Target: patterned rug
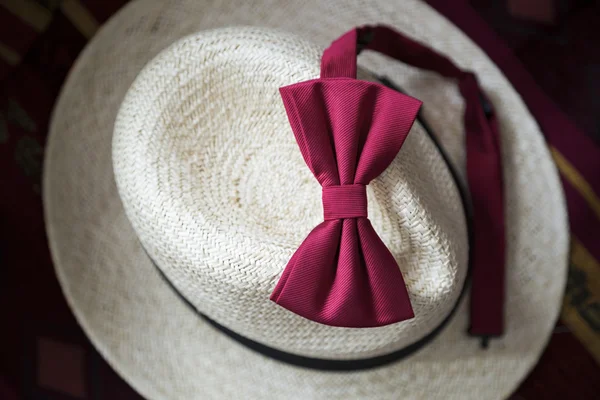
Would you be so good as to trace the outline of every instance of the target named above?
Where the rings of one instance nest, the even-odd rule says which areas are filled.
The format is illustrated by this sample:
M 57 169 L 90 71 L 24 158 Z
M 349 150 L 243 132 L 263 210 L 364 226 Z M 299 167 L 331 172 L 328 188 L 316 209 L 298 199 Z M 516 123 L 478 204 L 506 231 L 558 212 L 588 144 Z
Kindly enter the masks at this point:
M 0 0 L 0 181 L 4 190 L 0 198 L 0 310 L 4 326 L 0 331 L 0 399 L 41 399 L 76 400 L 141 399 L 138 395 L 112 371 L 91 345 L 75 321 L 65 302 L 53 271 L 45 235 L 40 188 L 44 148 L 51 111 L 62 84 L 76 57 L 101 24 L 124 4 L 127 0 Z M 512 399 L 600 399 L 600 229 L 600 97 L 600 5 L 595 1 L 507 0 L 479 0 L 467 1 L 428 0 L 430 4 L 444 14 L 476 41 L 500 67 L 520 92 L 545 133 L 562 178 L 568 202 L 572 234 L 571 266 L 561 319 L 539 364 L 514 395 Z

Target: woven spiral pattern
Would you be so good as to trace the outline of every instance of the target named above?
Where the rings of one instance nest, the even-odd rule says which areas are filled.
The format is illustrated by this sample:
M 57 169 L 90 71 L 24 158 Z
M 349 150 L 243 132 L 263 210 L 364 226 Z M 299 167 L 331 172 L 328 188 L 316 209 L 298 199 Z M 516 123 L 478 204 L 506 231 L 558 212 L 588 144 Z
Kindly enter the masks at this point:
M 113 149 L 115 176 L 125 209 L 146 249 L 182 294 L 203 313 L 236 332 L 270 346 L 303 355 L 336 358 L 355 358 L 386 353 L 414 342 L 438 326 L 456 302 L 466 276 L 468 247 L 463 208 L 455 183 L 436 148 L 421 127 L 415 127 L 399 155 L 381 177 L 368 186 L 370 220 L 401 266 L 417 317 L 409 321 L 375 329 L 352 329 L 331 327 L 305 319 L 275 304 L 268 298 L 289 259 L 306 236 L 323 218 L 321 188 L 304 162 L 293 135 L 277 88 L 318 77 L 322 49 L 295 36 L 258 28 L 229 28 L 192 35 L 167 48 L 141 72 L 124 101 L 115 126 Z
M 496 399 L 507 398 L 538 359 L 556 319 L 565 282 L 568 239 L 565 208 L 558 177 L 537 125 L 512 87 L 480 49 L 442 17 L 418 0 L 337 2 L 254 0 L 243 2 L 188 0 L 134 0 L 103 27 L 80 57 L 64 87 L 53 118 L 46 156 L 44 195 L 49 242 L 59 278 L 69 304 L 92 341 L 114 368 L 145 397 L 152 399 L 292 399 Z M 208 29 L 232 25 L 258 25 L 290 31 L 323 48 L 333 39 L 354 26 L 367 23 L 388 23 L 451 56 L 461 67 L 475 70 L 500 114 L 507 197 L 508 259 L 506 317 L 506 335 L 482 352 L 477 341 L 466 336 L 468 298 L 462 303 L 454 319 L 432 343 L 409 358 L 382 368 L 352 373 L 328 373 L 289 366 L 263 357 L 232 341 L 199 318 L 168 288 L 154 269 L 126 215 L 114 180 L 112 160 L 112 136 L 117 113 L 136 76 L 158 53 L 185 36 Z M 463 177 L 464 170 L 463 104 L 454 84 L 431 74 L 395 63 L 367 52 L 360 59 L 361 66 L 387 76 L 424 103 L 424 115 Z M 166 127 L 169 121 L 182 136 L 170 149 L 156 141 L 140 141 L 148 158 L 169 155 L 172 166 L 190 167 L 184 176 L 210 178 L 209 172 L 201 172 L 197 154 L 180 155 L 195 139 L 204 143 L 215 134 L 198 128 L 211 122 L 186 120 L 179 122 L 165 114 L 159 126 Z M 162 213 L 199 206 L 188 201 L 204 197 L 204 210 L 212 209 L 211 214 L 191 216 L 185 225 L 202 218 L 212 225 L 216 218 L 233 221 L 222 208 L 209 205 L 236 192 L 224 186 L 221 194 L 199 193 L 209 183 L 197 181 L 179 190 L 186 195 Z M 281 256 L 293 248 L 293 239 L 280 239 L 287 229 L 272 217 L 273 231 L 248 223 L 249 218 L 280 215 L 283 210 L 255 207 L 236 235 L 271 237 L 262 246 Z M 402 197 L 415 196 L 414 200 L 428 225 L 449 226 L 443 213 L 435 214 L 424 206 L 439 197 L 438 191 L 426 194 L 434 172 L 409 186 L 408 175 L 397 181 L 406 184 Z M 397 255 L 407 241 L 390 242 L 394 216 L 376 217 L 385 210 L 382 191 L 395 186 L 374 184 L 369 193 L 370 216 L 377 221 L 376 230 Z M 273 79 L 293 79 L 283 71 L 294 69 L 296 80 L 315 75 L 317 66 L 304 68 L 304 60 L 316 60 L 317 49 L 293 40 L 307 55 L 281 56 L 296 68 L 283 64 Z M 319 197 L 309 183 L 299 183 L 308 219 L 320 217 Z M 416 127 L 398 158 L 407 156 L 409 150 L 427 155 L 428 143 Z M 210 274 L 197 265 L 198 280 L 176 281 L 179 288 L 193 294 Z M 202 103 L 200 93 L 187 101 L 212 108 L 212 115 L 234 112 L 232 108 Z M 277 277 L 275 267 L 254 268 L 261 283 Z M 291 132 L 280 130 L 282 151 L 289 151 L 292 169 L 296 149 L 286 141 Z M 251 254 L 252 238 L 237 242 L 231 254 Z M 157 166 L 142 176 L 163 177 L 162 188 L 172 188 L 178 180 L 158 174 Z M 238 127 L 227 127 L 223 132 L 251 131 L 252 121 L 246 118 Z M 268 199 L 266 193 L 239 195 L 240 202 Z M 263 171 L 256 166 L 261 150 L 256 148 L 245 169 Z M 198 110 L 179 102 L 162 104 L 163 109 Z M 240 275 L 232 274 L 230 286 L 240 292 Z M 281 186 L 287 173 L 279 170 L 271 178 Z M 170 254 L 174 249 L 150 247 L 151 254 Z M 183 267 L 166 270 L 171 279 L 184 273 Z M 311 332 L 304 339 L 306 350 L 312 340 L 324 338 Z M 247 186 L 258 185 L 259 177 L 245 176 Z M 297 159 L 298 176 L 308 176 Z M 270 196 L 290 200 L 281 190 Z M 252 90 L 274 85 L 270 83 L 256 83 Z M 166 140 L 165 128 L 153 132 Z M 201 53 L 190 55 L 203 65 Z M 148 190 L 156 191 L 155 183 L 147 181 Z M 240 213 L 228 201 L 230 214 Z M 398 170 L 414 168 L 399 162 Z M 268 52 L 268 42 L 256 51 Z M 231 56 L 233 51 L 213 51 Z M 400 258 L 401 269 L 409 265 Z M 290 222 L 302 219 L 288 215 Z M 223 164 L 232 168 L 234 160 Z M 143 244 L 161 243 L 158 239 Z M 279 121 L 275 114 L 268 120 Z M 211 239 L 222 233 L 212 232 Z

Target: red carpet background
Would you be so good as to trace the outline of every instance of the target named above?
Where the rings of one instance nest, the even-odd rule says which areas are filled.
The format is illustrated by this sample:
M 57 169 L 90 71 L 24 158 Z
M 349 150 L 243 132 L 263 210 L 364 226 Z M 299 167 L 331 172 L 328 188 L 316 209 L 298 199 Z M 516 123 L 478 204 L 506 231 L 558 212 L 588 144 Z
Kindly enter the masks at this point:
M 128 0 L 0 0 L 0 179 L 2 190 L 0 198 L 0 317 L 3 322 L 0 332 L 0 399 L 111 400 L 141 398 L 118 377 L 93 348 L 75 321 L 65 302 L 54 274 L 45 236 L 40 189 L 44 149 L 51 112 L 61 86 L 76 57 L 101 24 Z M 428 0 L 430 4 L 444 14 L 476 41 L 500 67 L 519 91 L 542 127 L 560 172 L 568 201 L 572 233 L 571 266 L 561 319 L 539 364 L 514 395 L 512 399 L 600 399 L 600 167 L 600 5 L 597 1 L 513 0 Z

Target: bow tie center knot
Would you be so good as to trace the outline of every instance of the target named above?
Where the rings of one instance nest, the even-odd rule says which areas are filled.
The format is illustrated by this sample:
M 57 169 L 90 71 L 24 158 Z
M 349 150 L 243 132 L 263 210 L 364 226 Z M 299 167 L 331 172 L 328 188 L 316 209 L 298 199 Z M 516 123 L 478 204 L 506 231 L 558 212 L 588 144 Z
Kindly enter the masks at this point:
M 367 217 L 367 203 L 366 186 L 359 184 L 352 184 L 350 185 L 328 186 L 322 188 L 322 200 L 325 220 L 349 218 L 354 218 Z

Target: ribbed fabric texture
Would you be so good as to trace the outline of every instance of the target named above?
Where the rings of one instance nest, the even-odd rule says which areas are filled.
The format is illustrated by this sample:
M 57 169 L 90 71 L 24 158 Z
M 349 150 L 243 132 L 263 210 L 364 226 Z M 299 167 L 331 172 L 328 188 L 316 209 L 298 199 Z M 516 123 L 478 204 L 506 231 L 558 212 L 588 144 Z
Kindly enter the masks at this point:
M 367 217 L 367 203 L 366 186 L 359 184 L 353 185 L 331 186 L 323 187 L 322 196 L 324 215 L 324 220 L 350 218 Z

